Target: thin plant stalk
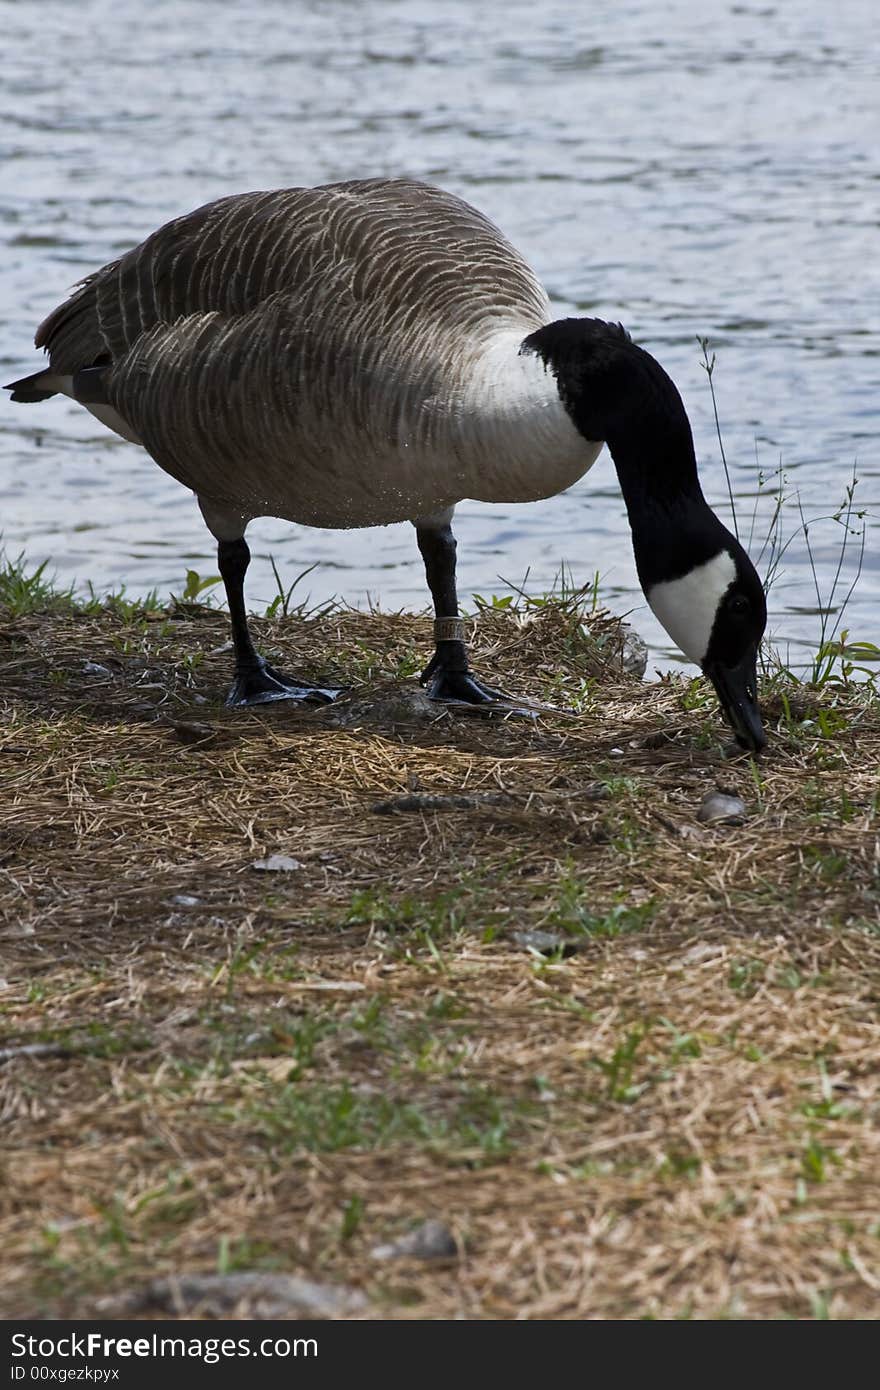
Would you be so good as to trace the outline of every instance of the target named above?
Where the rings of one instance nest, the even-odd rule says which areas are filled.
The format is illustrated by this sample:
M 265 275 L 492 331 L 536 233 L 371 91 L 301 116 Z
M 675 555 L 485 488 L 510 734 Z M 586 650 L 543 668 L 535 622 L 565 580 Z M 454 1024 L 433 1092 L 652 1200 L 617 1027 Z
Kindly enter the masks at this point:
M 703 360 L 702 364 L 707 373 L 709 384 L 717 435 L 727 486 L 735 535 L 739 541 L 738 519 L 734 499 L 729 468 L 724 448 L 713 378 L 716 357 L 713 351 L 710 359 L 708 350 L 709 344 L 708 338 L 697 337 L 703 353 Z

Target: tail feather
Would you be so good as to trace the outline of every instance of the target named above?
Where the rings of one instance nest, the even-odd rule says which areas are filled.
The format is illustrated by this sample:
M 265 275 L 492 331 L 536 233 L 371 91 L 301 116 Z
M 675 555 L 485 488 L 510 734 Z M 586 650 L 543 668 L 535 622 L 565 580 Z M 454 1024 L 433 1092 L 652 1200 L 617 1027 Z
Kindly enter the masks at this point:
M 51 372 L 44 370 L 11 383 L 4 388 L 12 391 L 11 401 L 29 403 L 39 402 L 48 399 L 58 392 L 58 388 L 55 384 L 55 378 Z

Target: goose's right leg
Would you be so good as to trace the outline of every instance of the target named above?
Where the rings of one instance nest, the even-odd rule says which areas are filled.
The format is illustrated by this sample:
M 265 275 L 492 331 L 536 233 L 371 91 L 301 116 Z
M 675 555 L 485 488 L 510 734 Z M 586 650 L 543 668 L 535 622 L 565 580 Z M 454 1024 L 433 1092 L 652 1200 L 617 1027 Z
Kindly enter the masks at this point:
M 418 545 L 425 565 L 426 575 L 435 608 L 435 653 L 420 679 L 431 699 L 453 704 L 509 704 L 509 698 L 502 692 L 484 684 L 474 676 L 470 668 L 464 637 L 464 624 L 459 620 L 455 573 L 456 543 L 451 526 L 452 510 L 433 518 L 414 521 Z
M 230 615 L 235 661 L 234 681 L 225 701 L 228 706 L 249 706 L 284 700 L 313 703 L 328 703 L 341 693 L 338 688 L 315 687 L 290 679 L 270 666 L 254 647 L 248 625 L 244 599 L 244 581 L 251 557 L 244 535 L 246 519 L 238 518 L 199 499 L 199 504 L 206 521 L 218 541 L 218 567 L 225 586 Z M 239 531 L 239 535 L 228 536 L 233 531 Z

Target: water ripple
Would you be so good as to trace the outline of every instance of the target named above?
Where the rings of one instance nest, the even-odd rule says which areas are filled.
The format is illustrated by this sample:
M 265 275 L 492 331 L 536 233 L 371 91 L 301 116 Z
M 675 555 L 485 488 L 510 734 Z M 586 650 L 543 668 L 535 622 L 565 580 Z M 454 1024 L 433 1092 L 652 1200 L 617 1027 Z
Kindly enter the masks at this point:
M 878 506 L 877 403 L 880 392 L 875 124 L 876 18 L 871 0 L 830 7 L 822 0 L 751 6 L 613 0 L 485 1 L 375 0 L 206 6 L 202 0 L 93 0 L 87 25 L 67 0 L 41 0 L 39 26 L 24 6 L 0 2 L 6 63 L 0 102 L 0 147 L 9 175 L 0 200 L 0 240 L 6 273 L 0 295 L 0 356 L 7 379 L 34 369 L 33 327 L 78 278 L 132 245 L 163 220 L 229 191 L 401 171 L 435 180 L 467 196 L 496 220 L 539 270 L 560 309 L 620 319 L 661 358 L 680 386 L 693 423 L 706 493 L 723 507 L 726 488 L 697 336 L 708 336 L 718 356 L 715 381 L 735 493 L 748 518 L 758 500 L 757 536 L 771 514 L 766 484 L 781 461 L 805 503 L 827 511 L 840 499 L 856 458 L 863 506 Z M 57 402 L 31 410 L 4 404 L 0 418 L 0 524 L 7 549 L 49 559 L 65 582 L 126 585 L 131 593 L 179 586 L 185 564 L 213 569 L 212 544 L 188 495 L 137 449 L 112 439 L 72 405 Z M 660 664 L 675 660 L 638 591 L 619 489 L 607 454 L 570 496 L 516 509 L 464 503 L 459 514 L 462 593 L 492 591 L 500 572 L 547 586 L 564 562 L 586 581 L 599 569 L 606 592 L 643 627 Z M 292 572 L 314 562 L 311 593 L 424 607 L 427 592 L 408 527 L 341 534 L 297 530 L 267 518 L 253 525 L 251 600 L 272 598 L 269 553 Z M 795 538 L 770 602 L 779 640 L 807 646 L 816 635 L 815 596 L 805 547 Z M 846 620 L 858 637 L 879 641 L 880 551 L 872 518 L 864 571 Z M 840 536 L 816 533 L 814 553 L 833 575 Z

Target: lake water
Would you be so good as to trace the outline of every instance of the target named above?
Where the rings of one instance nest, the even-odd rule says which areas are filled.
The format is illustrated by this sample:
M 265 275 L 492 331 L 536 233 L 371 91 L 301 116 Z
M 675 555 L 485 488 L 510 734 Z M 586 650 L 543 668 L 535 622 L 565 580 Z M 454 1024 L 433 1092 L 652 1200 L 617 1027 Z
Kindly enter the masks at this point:
M 4 381 L 36 369 L 33 328 L 78 278 L 117 256 L 166 219 L 228 192 L 404 172 L 448 187 L 487 212 L 536 267 L 559 311 L 620 319 L 676 379 L 692 420 L 705 492 L 723 511 L 727 491 L 697 336 L 710 338 L 723 437 L 740 516 L 748 533 L 758 479 L 782 465 L 809 518 L 830 515 L 856 466 L 858 504 L 877 515 L 880 268 L 878 249 L 880 34 L 874 0 L 783 0 L 775 4 L 626 0 L 535 4 L 528 0 L 323 0 L 319 3 L 89 0 L 0 1 L 3 34 L 0 355 Z M 0 412 L 0 530 L 8 554 L 49 561 L 60 580 L 140 592 L 180 590 L 186 567 L 214 574 L 213 545 L 191 497 L 140 450 L 115 439 L 70 401 L 15 407 L 5 397 Z M 600 571 L 602 595 L 644 633 L 660 669 L 677 659 L 638 590 L 621 498 L 607 451 L 587 478 L 566 495 L 528 506 L 461 505 L 457 521 L 461 597 L 503 591 L 502 579 L 547 589 L 563 563 L 580 582 Z M 407 526 L 348 533 L 307 530 L 269 519 L 252 524 L 248 602 L 256 610 L 274 595 L 270 553 L 287 579 L 315 564 L 301 588 L 313 597 L 422 609 L 428 598 L 412 530 Z M 803 538 L 794 538 L 770 598 L 772 632 L 796 659 L 817 641 L 816 595 Z M 878 524 L 869 517 L 863 572 L 846 612 L 853 636 L 880 643 Z M 831 520 L 813 525 L 810 539 L 824 600 L 837 567 L 843 528 Z M 800 524 L 794 501 L 783 510 L 786 535 Z M 755 528 L 761 543 L 772 508 L 765 498 Z M 851 578 L 859 542 L 853 539 L 843 569 Z

